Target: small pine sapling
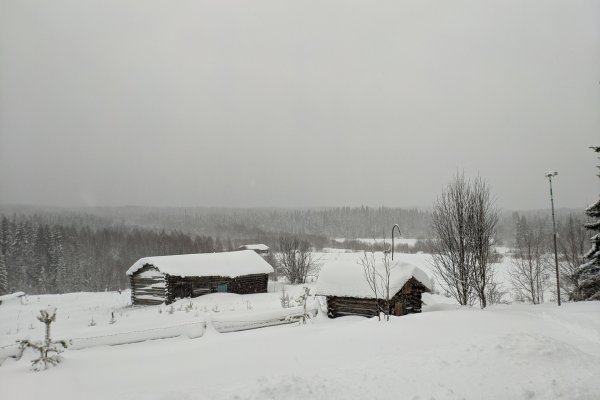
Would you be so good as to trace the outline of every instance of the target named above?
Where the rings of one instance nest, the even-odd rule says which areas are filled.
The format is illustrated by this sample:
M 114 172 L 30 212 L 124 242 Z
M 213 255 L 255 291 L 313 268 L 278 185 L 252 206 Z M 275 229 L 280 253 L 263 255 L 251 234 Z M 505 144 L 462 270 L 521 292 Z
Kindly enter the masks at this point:
M 26 348 L 31 348 L 39 352 L 39 357 L 31 361 L 32 363 L 32 368 L 37 371 L 42 369 L 46 369 L 50 366 L 54 366 L 62 361 L 60 354 L 63 350 L 67 348 L 68 344 L 66 340 L 52 341 L 50 333 L 51 323 L 56 320 L 56 307 L 50 307 L 40 310 L 40 314 L 37 318 L 39 321 L 45 324 L 45 337 L 44 341 L 31 341 L 26 339 L 18 341 L 20 349 L 18 359 L 20 359 Z
M 116 321 L 114 314 L 114 312 L 111 312 L 111 319 L 109 320 L 109 324 L 114 324 Z

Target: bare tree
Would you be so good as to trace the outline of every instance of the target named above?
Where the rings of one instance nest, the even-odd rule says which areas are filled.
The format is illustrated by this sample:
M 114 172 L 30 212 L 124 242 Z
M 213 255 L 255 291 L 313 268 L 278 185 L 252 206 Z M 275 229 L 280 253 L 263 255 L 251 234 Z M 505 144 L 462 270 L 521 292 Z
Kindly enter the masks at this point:
M 534 230 L 527 226 L 525 221 L 524 231 L 518 247 L 517 252 L 513 257 L 511 262 L 511 266 L 508 271 L 510 280 L 518 296 L 526 299 L 534 304 L 538 304 L 544 301 L 544 293 L 549 284 L 549 260 L 544 248 L 544 235 L 542 226 L 540 225 Z
M 481 308 L 487 307 L 488 290 L 493 280 L 493 269 L 492 259 L 496 228 L 499 218 L 499 214 L 491 197 L 489 185 L 478 177 L 472 183 L 470 188 L 469 213 L 469 223 L 467 229 L 470 237 L 469 244 L 473 253 L 472 284 L 475 292 L 479 300 Z
M 376 259 L 375 252 L 364 252 L 362 257 L 358 261 L 363 267 L 363 271 L 365 279 L 374 295 L 376 301 L 379 321 L 381 319 L 380 315 L 383 311 L 386 320 L 389 321 L 391 306 L 391 294 L 390 290 L 391 274 L 393 268 L 391 261 L 390 252 L 384 251 L 381 257 L 381 263 L 379 267 Z
M 382 268 L 378 272 L 379 277 L 381 294 L 383 299 L 384 305 L 384 314 L 388 322 L 390 318 L 391 305 L 390 290 L 390 281 L 392 269 L 393 267 L 391 263 L 391 257 L 389 252 L 385 251 L 382 255 Z
M 317 272 L 320 266 L 320 258 L 315 256 L 311 249 L 310 243 L 305 240 L 301 240 L 296 237 L 281 236 L 279 240 L 279 247 L 278 251 L 275 255 L 279 271 L 278 272 L 285 276 L 292 284 L 305 283 L 309 274 Z
M 450 294 L 462 305 L 471 305 L 478 298 L 482 309 L 487 305 L 488 288 L 493 277 L 492 267 L 494 238 L 499 217 L 498 212 L 491 197 L 489 185 L 481 178 L 477 178 L 472 181 L 466 180 L 463 175 L 457 175 L 445 189 L 434 205 L 432 216 L 432 225 L 434 236 L 432 243 L 432 262 L 438 278 L 446 290 Z
M 462 305 L 472 305 L 474 298 L 473 287 L 471 283 L 471 278 L 474 254 L 470 251 L 469 216 L 469 208 L 471 193 L 470 186 L 463 176 L 457 176 L 445 189 L 434 205 L 432 216 L 432 225 L 434 237 L 432 244 L 432 262 L 438 279 L 447 292 Z
M 377 316 L 380 321 L 381 319 L 381 309 L 379 301 L 379 290 L 378 277 L 376 265 L 375 253 L 373 252 L 368 253 L 365 251 L 362 256 L 357 262 L 362 265 L 365 279 L 375 298 L 376 302 L 377 312 Z

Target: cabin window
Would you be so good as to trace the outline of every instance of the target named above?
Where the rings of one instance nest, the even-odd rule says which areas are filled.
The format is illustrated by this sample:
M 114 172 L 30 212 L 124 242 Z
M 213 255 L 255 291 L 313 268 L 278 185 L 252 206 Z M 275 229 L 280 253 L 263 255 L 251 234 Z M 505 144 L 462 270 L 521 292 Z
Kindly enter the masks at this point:
M 217 285 L 217 292 L 227 292 L 228 287 L 227 283 L 221 283 Z

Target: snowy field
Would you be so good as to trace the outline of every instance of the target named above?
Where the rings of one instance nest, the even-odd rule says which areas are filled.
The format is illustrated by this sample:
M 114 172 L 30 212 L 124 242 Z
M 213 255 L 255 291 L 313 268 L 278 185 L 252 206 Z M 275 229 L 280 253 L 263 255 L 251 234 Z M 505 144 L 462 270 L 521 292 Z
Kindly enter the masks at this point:
M 550 303 L 537 306 L 517 304 L 493 306 L 485 310 L 461 307 L 443 296 L 424 294 L 424 313 L 394 318 L 388 323 L 354 316 L 330 320 L 321 311 L 309 325 L 290 324 L 220 334 L 215 328 L 263 321 L 281 315 L 280 292 L 251 295 L 217 293 L 189 300 L 181 300 L 170 306 L 130 307 L 129 290 L 120 294 L 116 292 L 34 296 L 4 301 L 0 306 L 0 347 L 12 344 L 18 338 L 40 339 L 43 335 L 43 325 L 34 318 L 40 309 L 50 304 L 58 307 L 57 320 L 53 327 L 53 337 L 73 339 L 85 344 L 63 353 L 64 363 L 46 371 L 32 373 L 28 364 L 34 353 L 26 353 L 20 362 L 8 357 L 0 367 L 0 399 L 147 399 L 151 400 L 222 399 L 541 399 L 599 399 L 600 385 L 600 302 L 568 303 L 559 308 Z M 320 254 L 322 263 L 355 263 L 362 253 L 328 249 Z M 396 254 L 399 260 L 415 263 L 431 275 L 427 254 Z M 108 346 L 100 337 L 115 337 L 141 342 Z M 299 296 L 303 288 L 299 286 L 285 286 L 291 297 Z M 497 267 L 501 279 L 506 260 Z
M 366 238 L 348 239 L 349 240 L 354 240 L 371 245 L 378 244 L 382 244 L 386 243 L 391 246 L 391 237 L 389 238 Z M 405 244 L 410 246 L 414 246 L 418 239 L 408 238 L 394 238 L 394 244 Z M 333 240 L 338 243 L 344 243 L 347 239 L 343 238 L 334 238 Z

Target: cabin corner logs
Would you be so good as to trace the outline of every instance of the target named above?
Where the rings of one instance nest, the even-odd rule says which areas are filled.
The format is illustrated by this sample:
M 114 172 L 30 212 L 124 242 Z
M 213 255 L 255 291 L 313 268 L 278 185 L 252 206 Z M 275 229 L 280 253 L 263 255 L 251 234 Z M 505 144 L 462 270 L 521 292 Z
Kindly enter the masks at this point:
M 180 298 L 195 297 L 205 294 L 217 292 L 225 292 L 241 294 L 267 293 L 268 274 L 255 274 L 243 275 L 235 278 L 214 276 L 204 276 L 182 277 L 162 273 L 154 266 L 147 264 L 130 276 L 131 293 L 133 305 L 156 305 L 164 303 L 169 304 Z
M 333 318 L 350 315 L 356 315 L 370 317 L 378 315 L 379 310 L 384 310 L 386 305 L 385 299 L 332 296 L 327 296 L 327 301 L 328 317 Z M 390 299 L 390 305 L 389 314 L 399 316 L 414 313 L 420 313 L 422 304 L 421 296 L 423 292 L 430 292 L 426 287 L 413 277 L 407 281 L 405 285 Z

